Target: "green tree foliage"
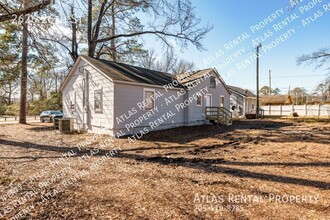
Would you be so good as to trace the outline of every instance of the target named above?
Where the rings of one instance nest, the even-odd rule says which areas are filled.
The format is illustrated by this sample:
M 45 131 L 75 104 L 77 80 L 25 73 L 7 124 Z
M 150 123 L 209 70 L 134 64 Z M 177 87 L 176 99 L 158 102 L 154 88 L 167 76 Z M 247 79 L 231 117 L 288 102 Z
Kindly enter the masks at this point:
M 49 110 L 61 110 L 62 108 L 62 98 L 60 93 L 56 92 L 52 92 L 49 98 L 47 99 L 42 99 L 31 101 L 28 106 L 28 114 L 31 115 L 39 115 L 42 111 Z
M 259 91 L 261 95 L 269 95 L 269 90 L 270 90 L 269 86 L 264 86 L 259 90 L 261 91 Z M 274 88 L 276 89 L 272 89 L 271 92 L 272 95 L 277 95 L 281 93 L 279 92 L 281 92 L 279 88 Z
M 20 71 L 20 59 L 19 55 L 20 45 L 20 40 L 19 31 L 17 27 L 11 23 L 7 22 L 2 24 L 2 30 L 0 33 L 0 89 L 3 91 L 8 104 L 11 104 L 11 101 L 14 90 L 18 87 L 18 83 Z

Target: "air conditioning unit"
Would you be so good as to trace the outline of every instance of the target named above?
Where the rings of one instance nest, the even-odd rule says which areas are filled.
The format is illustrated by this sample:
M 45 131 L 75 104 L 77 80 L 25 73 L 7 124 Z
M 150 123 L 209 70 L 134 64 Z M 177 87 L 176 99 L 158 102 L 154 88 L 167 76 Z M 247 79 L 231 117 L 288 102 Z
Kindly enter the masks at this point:
M 58 119 L 59 123 L 59 130 L 61 134 L 67 134 L 73 132 L 74 128 L 74 118 L 61 118 L 63 119 Z

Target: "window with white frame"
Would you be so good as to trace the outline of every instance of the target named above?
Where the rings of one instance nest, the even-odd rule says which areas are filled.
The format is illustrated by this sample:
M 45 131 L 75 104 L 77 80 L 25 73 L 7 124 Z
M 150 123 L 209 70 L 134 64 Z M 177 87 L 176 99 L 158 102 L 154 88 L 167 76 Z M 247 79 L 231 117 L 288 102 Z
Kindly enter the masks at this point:
M 216 88 L 216 77 L 215 76 L 211 76 L 210 79 L 210 88 Z
M 197 95 L 196 104 L 197 107 L 201 107 L 202 105 L 202 96 L 201 95 Z
M 97 89 L 99 90 L 94 90 L 94 110 L 97 111 L 102 111 L 103 105 L 102 100 L 103 102 L 102 97 L 102 89 Z
M 155 94 L 155 90 L 151 89 L 144 89 L 144 109 L 145 111 L 149 111 L 155 108 L 155 98 L 154 100 Z

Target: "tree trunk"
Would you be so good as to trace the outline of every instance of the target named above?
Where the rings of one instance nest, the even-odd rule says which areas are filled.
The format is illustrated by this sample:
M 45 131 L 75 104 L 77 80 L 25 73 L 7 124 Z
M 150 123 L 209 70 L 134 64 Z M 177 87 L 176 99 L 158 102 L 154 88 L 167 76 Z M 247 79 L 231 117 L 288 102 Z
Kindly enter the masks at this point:
M 27 93 L 27 64 L 28 44 L 28 24 L 24 21 L 27 21 L 24 19 L 23 27 L 23 31 L 22 50 L 22 61 L 21 80 L 21 91 L 20 104 L 20 108 L 19 123 L 22 124 L 26 124 L 26 113 Z M 24 8 L 28 8 L 28 0 L 24 0 Z
M 13 103 L 11 102 L 12 96 L 12 91 L 13 93 L 12 89 L 13 91 L 12 86 L 12 85 L 13 84 L 9 83 L 9 87 L 8 100 L 8 104 L 10 105 Z
M 74 9 L 72 5 L 71 8 L 71 17 L 72 33 L 72 37 L 71 54 L 72 52 L 71 57 L 75 63 L 78 58 L 78 52 L 77 35 L 77 21 L 74 13 Z
M 116 27 L 115 10 L 115 2 L 114 0 L 112 7 L 111 5 L 112 19 L 112 27 L 111 32 L 112 36 L 115 36 L 116 32 Z M 116 63 L 117 59 L 116 48 L 115 39 L 112 39 L 111 42 L 111 47 L 110 45 L 113 62 L 114 60 Z
M 93 42 L 92 29 L 92 11 L 93 9 L 92 0 L 88 0 L 88 23 L 87 27 L 88 49 L 88 54 L 90 57 L 94 57 L 95 50 L 96 46 L 94 40 Z

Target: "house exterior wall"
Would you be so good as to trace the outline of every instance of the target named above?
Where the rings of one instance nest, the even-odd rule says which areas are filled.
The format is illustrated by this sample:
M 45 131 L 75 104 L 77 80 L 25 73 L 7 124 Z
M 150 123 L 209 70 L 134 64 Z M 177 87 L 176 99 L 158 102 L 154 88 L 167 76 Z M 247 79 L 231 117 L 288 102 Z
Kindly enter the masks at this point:
M 205 115 L 206 99 L 206 95 L 212 95 L 212 99 L 211 104 L 212 107 L 220 107 L 220 97 L 223 96 L 224 98 L 224 107 L 229 110 L 230 106 L 230 95 L 229 93 L 223 84 L 218 80 L 217 81 L 217 83 L 216 88 L 211 88 L 210 85 L 210 80 L 211 76 L 213 76 L 217 78 L 217 74 L 213 71 L 207 76 L 205 76 L 201 79 L 206 79 L 203 81 L 195 87 L 189 90 L 189 95 L 190 97 L 198 92 L 205 90 L 205 87 L 208 91 L 203 94 L 202 99 L 202 106 L 200 107 L 196 106 L 196 101 L 189 106 L 188 111 L 189 125 L 204 124 L 205 122 Z
M 79 69 L 84 67 L 85 63 L 84 61 L 81 61 L 77 67 L 73 75 L 70 79 L 62 92 L 63 93 L 62 98 L 63 117 L 68 118 L 74 118 L 74 128 L 78 130 L 84 129 L 83 128 L 83 120 L 84 115 L 83 98 L 83 83 L 84 73 L 79 72 Z M 71 102 L 73 102 L 75 108 L 71 109 Z
M 233 91 L 230 97 L 230 109 L 232 112 L 234 117 L 238 118 L 239 117 L 245 117 L 246 114 L 255 114 L 256 112 L 256 108 L 257 102 L 256 98 L 250 97 L 246 97 L 238 93 L 234 92 Z M 232 108 L 233 108 L 234 105 L 236 107 L 234 111 Z
M 86 64 L 85 68 L 88 72 L 88 80 L 87 80 L 84 72 L 79 72 L 79 67 L 83 67 L 86 63 L 82 60 L 81 62 L 70 80 L 63 91 L 63 111 L 64 117 L 70 117 L 74 118 L 74 125 L 75 129 L 79 130 L 83 130 L 87 128 L 96 132 L 101 131 L 101 129 L 105 129 L 104 133 L 110 133 L 113 128 L 113 113 L 114 109 L 113 101 L 114 87 L 112 82 L 102 74 L 90 66 Z M 102 107 L 100 111 L 96 111 L 94 108 L 94 94 L 95 90 L 101 90 L 102 98 L 101 102 Z M 86 96 L 86 106 L 88 106 L 89 111 L 86 111 L 84 105 L 84 96 Z M 71 102 L 75 103 L 74 104 L 74 109 L 71 109 Z M 85 89 L 89 92 L 84 94 Z
M 224 97 L 224 107 L 229 109 L 230 105 L 229 94 L 224 85 L 219 81 L 215 88 L 210 88 L 210 77 L 191 87 L 187 90 L 182 88 L 166 89 L 161 86 L 113 81 L 93 67 L 81 60 L 75 71 L 63 90 L 63 111 L 64 117 L 74 118 L 74 127 L 78 130 L 83 130 L 87 129 L 92 132 L 99 132 L 117 136 L 145 133 L 152 131 L 184 126 L 189 126 L 208 123 L 205 119 L 205 95 L 210 94 L 212 97 L 211 107 L 220 107 L 220 96 Z M 149 112 L 140 107 L 143 105 L 145 90 L 153 90 L 158 97 L 155 101 L 155 108 Z M 101 90 L 102 95 L 101 102 L 102 107 L 99 111 L 95 109 L 94 102 L 95 90 Z M 202 106 L 196 106 L 196 100 L 191 98 L 198 92 L 202 93 Z M 217 76 L 215 72 L 211 72 L 211 76 Z M 78 69 L 86 69 L 82 73 Z M 71 110 L 71 102 L 75 104 Z
M 254 98 L 247 98 L 249 97 L 245 98 L 246 99 L 246 103 L 245 114 L 255 114 L 256 112 L 257 100 Z M 261 104 L 260 105 L 261 107 Z
M 246 103 L 245 97 L 234 92 L 232 92 L 232 94 L 230 96 L 230 109 L 232 113 L 234 118 L 236 118 L 240 117 L 245 116 L 246 107 L 245 103 Z M 235 109 L 233 111 L 233 108 L 235 105 Z
M 114 133 L 122 133 L 122 135 L 128 135 L 147 131 L 143 129 L 148 127 L 148 131 L 152 131 L 183 126 L 185 125 L 185 119 L 184 110 L 178 111 L 175 106 L 184 101 L 184 96 L 181 96 L 172 102 L 167 104 L 165 98 L 168 98 L 172 96 L 178 97 L 177 93 L 181 90 L 170 90 L 166 91 L 163 87 L 155 87 L 147 85 L 135 85 L 116 82 L 114 86 Z M 153 90 L 157 94 L 161 94 L 155 101 L 156 111 L 150 111 L 151 115 L 147 115 L 147 111 L 144 110 L 141 103 L 144 99 L 144 90 Z M 168 117 L 168 112 L 176 114 L 174 116 Z M 160 117 L 164 122 L 160 123 L 156 122 Z

